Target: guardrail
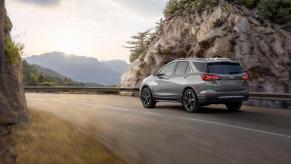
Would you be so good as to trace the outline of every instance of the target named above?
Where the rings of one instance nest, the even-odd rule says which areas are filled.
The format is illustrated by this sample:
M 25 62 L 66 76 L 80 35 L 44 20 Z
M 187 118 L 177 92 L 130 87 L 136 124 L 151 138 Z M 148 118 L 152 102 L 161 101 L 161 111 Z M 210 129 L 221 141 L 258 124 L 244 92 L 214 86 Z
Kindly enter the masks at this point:
M 250 95 L 250 99 L 266 100 L 274 100 L 287 101 L 291 101 L 291 94 L 287 93 L 265 93 L 255 92 L 251 92 Z
M 106 87 L 31 87 L 27 86 L 29 87 L 25 87 L 25 91 L 28 92 L 32 92 L 51 93 L 99 93 L 116 93 L 123 92 L 134 93 L 138 93 L 140 89 L 136 88 L 126 88 Z M 250 99 L 267 100 L 274 100 L 287 101 L 291 101 L 291 94 L 285 93 L 265 93 L 255 92 L 251 92 L 250 95 Z
M 137 88 L 125 88 L 107 87 L 32 87 L 28 86 L 24 88 L 26 92 L 40 92 L 57 93 L 62 92 L 79 93 L 105 93 L 126 92 L 135 93 L 139 92 L 139 89 Z

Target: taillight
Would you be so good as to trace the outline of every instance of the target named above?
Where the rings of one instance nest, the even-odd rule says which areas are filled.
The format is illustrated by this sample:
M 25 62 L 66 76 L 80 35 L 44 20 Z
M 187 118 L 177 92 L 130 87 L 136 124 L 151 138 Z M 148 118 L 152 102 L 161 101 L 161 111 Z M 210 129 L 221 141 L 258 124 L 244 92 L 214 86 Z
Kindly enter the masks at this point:
M 242 77 L 242 80 L 249 80 L 249 76 L 248 73 L 244 73 Z
M 201 76 L 204 81 L 211 81 L 220 80 L 221 78 L 220 77 L 216 75 L 204 74 Z

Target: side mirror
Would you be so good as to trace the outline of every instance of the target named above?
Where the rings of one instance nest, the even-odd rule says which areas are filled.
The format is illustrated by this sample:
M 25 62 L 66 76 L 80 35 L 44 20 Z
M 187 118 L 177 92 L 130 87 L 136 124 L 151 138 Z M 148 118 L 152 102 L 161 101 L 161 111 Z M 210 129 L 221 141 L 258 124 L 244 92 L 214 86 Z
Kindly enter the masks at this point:
M 158 76 L 158 71 L 157 71 L 152 74 L 154 76 Z
M 154 76 L 161 78 L 167 75 L 163 74 L 165 73 L 160 73 L 157 71 L 158 72 L 154 72 L 153 75 Z
M 160 78 L 165 76 L 165 74 L 161 73 L 157 74 L 157 78 L 158 76 Z

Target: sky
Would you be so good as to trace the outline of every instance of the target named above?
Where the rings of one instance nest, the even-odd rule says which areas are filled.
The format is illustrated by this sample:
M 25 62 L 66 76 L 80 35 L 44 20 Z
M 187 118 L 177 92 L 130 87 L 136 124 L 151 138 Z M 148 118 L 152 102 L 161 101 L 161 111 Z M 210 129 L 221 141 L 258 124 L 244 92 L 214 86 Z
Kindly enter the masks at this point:
M 15 41 L 22 42 L 25 46 L 25 57 L 33 55 L 37 55 L 48 52 L 57 51 L 80 56 L 94 57 L 100 60 L 105 60 L 120 59 L 128 61 L 129 55 L 128 49 L 124 48 L 126 41 L 130 40 L 130 36 L 142 31 L 152 28 L 157 21 L 163 16 L 163 8 L 168 0 L 6 0 L 6 6 L 9 16 L 13 23 L 13 28 L 11 35 Z

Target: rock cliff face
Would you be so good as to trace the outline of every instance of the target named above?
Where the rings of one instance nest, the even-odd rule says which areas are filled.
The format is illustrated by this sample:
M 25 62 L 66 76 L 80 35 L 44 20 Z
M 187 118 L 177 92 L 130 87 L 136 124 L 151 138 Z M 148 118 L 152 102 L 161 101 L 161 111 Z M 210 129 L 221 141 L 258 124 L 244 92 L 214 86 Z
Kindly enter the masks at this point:
M 21 62 L 18 62 L 18 64 L 12 64 L 8 62 L 7 55 L 5 52 L 6 45 L 5 44 L 5 38 L 11 39 L 9 33 L 12 27 L 12 24 L 6 13 L 4 0 L 1 0 L 0 3 L 0 125 L 7 124 L 12 124 L 17 123 L 26 119 L 27 111 L 27 107 L 25 99 L 22 81 L 22 69 Z M 16 60 L 20 61 L 20 57 Z
M 138 87 L 143 78 L 151 74 L 168 62 L 177 58 L 194 57 L 225 57 L 238 60 L 250 74 L 251 78 L 250 83 L 251 91 L 266 92 L 291 92 L 291 34 L 281 29 L 277 26 L 266 20 L 262 19 L 245 8 L 222 1 L 218 6 L 207 9 L 201 12 L 188 13 L 181 11 L 171 15 L 166 18 L 162 25 L 162 29 L 154 41 L 150 45 L 143 56 L 134 61 L 126 73 L 122 76 L 122 87 Z

